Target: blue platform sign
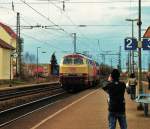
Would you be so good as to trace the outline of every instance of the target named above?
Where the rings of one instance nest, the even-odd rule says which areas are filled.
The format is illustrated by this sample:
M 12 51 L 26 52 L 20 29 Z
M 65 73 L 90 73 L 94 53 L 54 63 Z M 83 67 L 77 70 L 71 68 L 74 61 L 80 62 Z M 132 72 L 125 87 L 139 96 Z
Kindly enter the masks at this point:
M 137 48 L 137 39 L 135 38 L 127 37 L 129 38 L 125 38 L 125 50 L 136 50 Z
M 142 44 L 143 50 L 150 50 L 150 39 L 143 39 L 142 43 L 143 45 Z

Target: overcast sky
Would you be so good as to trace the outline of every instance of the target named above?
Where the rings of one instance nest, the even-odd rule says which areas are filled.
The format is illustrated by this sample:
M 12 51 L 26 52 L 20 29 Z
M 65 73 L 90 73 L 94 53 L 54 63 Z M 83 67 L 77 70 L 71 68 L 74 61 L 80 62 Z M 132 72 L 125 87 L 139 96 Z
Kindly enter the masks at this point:
M 123 66 L 125 66 L 127 56 L 127 52 L 124 51 L 124 38 L 131 36 L 131 22 L 125 21 L 125 19 L 133 19 L 138 18 L 138 1 L 134 0 L 66 0 L 64 11 L 62 0 L 4 0 L 0 0 L 0 21 L 12 27 L 15 32 L 16 20 L 16 12 L 20 12 L 21 18 L 21 26 L 32 26 L 39 25 L 48 26 L 52 26 L 51 28 L 49 27 L 47 29 L 43 28 L 37 28 L 29 29 L 21 27 L 21 36 L 24 40 L 24 52 L 29 52 L 36 55 L 36 48 L 40 46 L 39 53 L 40 51 L 40 62 L 48 63 L 50 59 L 50 55 L 55 51 L 59 63 L 61 57 L 68 52 L 73 52 L 73 37 L 70 35 L 73 33 L 77 33 L 77 51 L 81 52 L 88 51 L 94 58 L 99 60 L 99 62 L 102 62 L 102 58 L 99 54 L 105 51 L 112 51 L 109 53 L 118 53 L 119 49 L 119 46 L 122 46 L 122 58 Z M 146 29 L 150 24 L 150 16 L 149 18 L 150 10 L 150 0 L 142 0 L 142 29 Z M 117 56 L 106 56 L 106 63 L 110 63 L 112 57 L 114 67 L 116 66 Z M 143 57 L 143 67 L 146 67 L 148 60 L 148 52 L 143 52 L 144 56 Z M 135 33 L 135 37 L 137 37 L 137 24 L 135 21 L 134 27 Z M 12 1 L 14 6 L 14 12 L 12 9 Z M 42 55 L 42 51 L 48 52 L 43 54 Z M 87 25 L 81 27 L 78 25 Z M 97 44 L 99 39 L 99 45 Z M 144 33 L 142 30 L 142 34 Z

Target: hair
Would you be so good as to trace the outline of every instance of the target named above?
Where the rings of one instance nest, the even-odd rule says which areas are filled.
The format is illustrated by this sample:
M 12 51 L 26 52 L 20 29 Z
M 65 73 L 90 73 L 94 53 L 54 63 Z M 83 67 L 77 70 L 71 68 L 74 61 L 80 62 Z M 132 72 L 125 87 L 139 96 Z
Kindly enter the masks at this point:
M 133 73 L 131 73 L 130 76 L 130 78 L 135 78 L 135 74 Z
M 113 69 L 111 73 L 111 76 L 114 81 L 119 81 L 120 75 L 120 73 L 118 69 Z

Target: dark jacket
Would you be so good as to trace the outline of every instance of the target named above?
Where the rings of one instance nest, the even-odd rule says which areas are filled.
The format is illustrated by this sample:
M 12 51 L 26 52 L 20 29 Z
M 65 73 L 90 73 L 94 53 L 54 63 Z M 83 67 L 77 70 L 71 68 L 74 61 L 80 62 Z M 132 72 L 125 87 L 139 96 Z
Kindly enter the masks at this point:
M 108 102 L 109 108 L 108 108 L 110 112 L 119 113 L 125 113 L 125 102 L 124 95 L 126 87 L 125 83 L 124 82 L 120 82 L 121 81 L 117 82 L 110 82 L 104 87 L 103 88 L 108 94 L 109 95 Z

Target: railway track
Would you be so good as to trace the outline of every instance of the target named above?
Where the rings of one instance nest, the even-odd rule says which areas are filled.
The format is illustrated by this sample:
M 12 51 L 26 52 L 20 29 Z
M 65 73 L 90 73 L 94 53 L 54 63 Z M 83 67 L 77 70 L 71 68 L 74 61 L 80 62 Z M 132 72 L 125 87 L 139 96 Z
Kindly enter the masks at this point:
M 32 94 L 36 94 L 40 92 L 49 92 L 49 94 L 45 97 L 41 97 L 37 99 L 36 100 L 21 104 L 22 105 L 17 105 L 7 109 L 3 110 L 0 111 L 0 127 L 6 126 L 7 125 L 12 122 L 17 120 L 27 115 L 28 115 L 33 112 L 41 109 L 42 108 L 55 102 L 62 98 L 63 98 L 67 95 L 68 95 L 64 90 L 63 92 L 62 88 L 57 86 L 56 88 L 55 86 L 50 88 L 46 87 L 45 89 L 38 88 L 38 90 L 33 89 L 27 90 L 24 93 L 23 91 L 17 92 L 19 91 L 11 93 L 10 95 L 6 94 L 1 95 L 1 100 L 5 101 L 9 99 L 11 99 L 17 96 L 17 97 L 27 96 Z
M 34 87 L 20 88 L 15 89 L 11 90 L 1 91 L 0 94 L 0 101 L 4 101 L 19 97 L 21 97 L 29 95 L 35 94 L 46 91 L 52 91 L 60 89 L 60 88 L 59 84 L 55 84 L 55 86 L 53 83 L 53 86 L 47 85 L 42 85 Z
M 44 84 L 43 86 L 43 84 L 35 86 L 21 87 L 13 89 L 11 89 L 0 91 L 0 112 L 4 110 L 6 110 L 10 108 L 11 108 L 31 102 L 31 101 L 35 101 L 42 98 L 53 95 L 54 94 L 56 94 L 62 91 L 62 89 L 58 83 L 52 83 L 48 84 Z
M 46 97 L 41 99 L 28 103 L 18 106 L 15 107 L 10 109 L 6 110 L 0 112 L 0 128 L 6 126 L 11 123 L 28 115 L 38 110 L 40 110 L 45 107 L 48 106 L 53 103 L 64 97 L 66 93 L 64 92 L 62 92 L 48 97 Z
M 13 90 L 13 92 L 8 91 L 0 95 L 1 98 L 0 99 L 5 102 L 6 101 L 16 99 L 14 100 L 21 98 L 25 98 L 25 100 L 27 96 L 31 96 L 39 94 L 43 94 L 43 92 L 47 94 L 47 95 L 43 97 L 39 97 L 38 99 L 34 100 L 24 103 L 8 108 L 4 110 L 0 110 L 0 128 L 3 127 L 4 127 L 15 121 L 24 117 L 38 110 L 40 110 L 45 107 L 50 105 L 64 98 L 71 96 L 72 94 L 67 93 L 58 85 L 51 85 L 50 87 L 48 86 L 41 87 L 41 86 L 34 88 L 21 89 L 17 90 Z

